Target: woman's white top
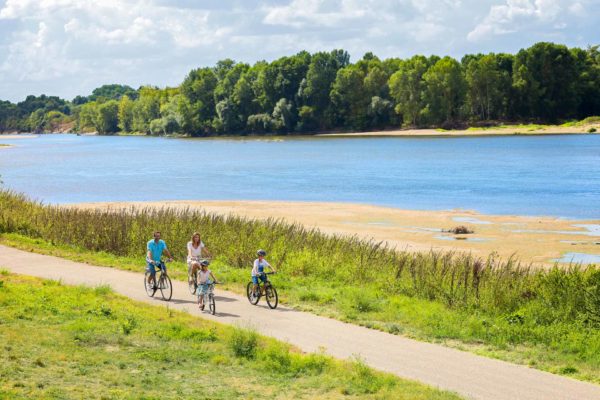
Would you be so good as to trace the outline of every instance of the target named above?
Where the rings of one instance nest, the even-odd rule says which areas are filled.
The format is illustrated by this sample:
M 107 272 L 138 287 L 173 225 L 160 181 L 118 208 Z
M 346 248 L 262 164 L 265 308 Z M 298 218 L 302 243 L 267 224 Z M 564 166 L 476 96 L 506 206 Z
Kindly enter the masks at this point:
M 196 249 L 193 245 L 191 240 L 187 245 L 188 251 L 188 259 L 190 254 L 192 258 L 201 258 L 202 256 L 202 250 L 205 246 L 203 242 L 201 241 Z

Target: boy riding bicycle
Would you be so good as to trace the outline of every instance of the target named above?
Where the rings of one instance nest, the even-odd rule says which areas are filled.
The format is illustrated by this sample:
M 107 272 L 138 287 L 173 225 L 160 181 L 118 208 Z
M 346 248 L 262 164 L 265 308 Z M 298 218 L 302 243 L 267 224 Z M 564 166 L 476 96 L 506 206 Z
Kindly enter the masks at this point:
M 264 257 L 266 256 L 266 251 L 261 249 L 257 251 L 258 258 L 254 261 L 251 275 L 253 284 L 253 289 L 254 293 L 257 293 L 259 282 L 259 278 L 263 283 L 263 284 L 267 282 L 267 277 L 265 272 L 265 268 L 269 268 L 273 273 L 277 272 L 267 261 Z

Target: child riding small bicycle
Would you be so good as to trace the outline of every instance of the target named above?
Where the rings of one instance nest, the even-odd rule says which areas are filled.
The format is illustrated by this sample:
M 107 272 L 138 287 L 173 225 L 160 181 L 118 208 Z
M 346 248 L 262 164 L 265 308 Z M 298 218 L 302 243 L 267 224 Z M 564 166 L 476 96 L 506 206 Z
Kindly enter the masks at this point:
M 264 257 L 266 256 L 266 251 L 261 249 L 256 252 L 258 258 L 254 261 L 251 274 L 253 285 L 253 290 L 256 295 L 259 284 L 259 278 L 263 283 L 263 284 L 267 282 L 267 277 L 265 272 L 265 268 L 269 268 L 273 273 L 277 272 L 268 262 Z
M 205 306 L 204 301 L 205 296 L 210 293 L 214 284 L 218 282 L 211 270 L 208 269 L 208 265 L 211 263 L 207 260 L 202 260 L 200 263 L 200 269 L 197 273 L 197 277 L 198 287 L 197 285 L 198 304 L 200 309 L 204 310 Z

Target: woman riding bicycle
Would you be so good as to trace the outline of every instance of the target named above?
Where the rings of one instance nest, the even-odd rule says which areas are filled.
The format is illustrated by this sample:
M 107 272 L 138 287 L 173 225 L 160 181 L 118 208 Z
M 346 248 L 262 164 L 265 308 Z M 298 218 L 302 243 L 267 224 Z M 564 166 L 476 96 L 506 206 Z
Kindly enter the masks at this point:
M 191 238 L 191 241 L 187 243 L 187 247 L 188 253 L 187 257 L 188 271 L 188 277 L 195 279 L 197 273 L 201 266 L 201 259 L 204 257 L 210 257 L 210 253 L 209 253 L 198 232 L 194 232 Z

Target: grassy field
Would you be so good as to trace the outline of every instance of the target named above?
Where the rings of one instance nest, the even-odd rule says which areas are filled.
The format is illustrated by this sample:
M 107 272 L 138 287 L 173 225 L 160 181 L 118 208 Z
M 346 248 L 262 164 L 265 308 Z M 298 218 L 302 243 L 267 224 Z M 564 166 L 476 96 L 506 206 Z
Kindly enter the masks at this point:
M 10 274 L 0 270 L 0 334 L 3 349 L 0 366 L 0 397 L 4 399 L 188 399 L 258 399 L 266 396 L 277 399 L 305 398 L 310 399 L 354 398 L 381 399 L 458 399 L 458 396 L 371 370 L 360 361 L 339 362 L 321 354 L 301 354 L 283 343 L 262 337 L 251 331 L 217 324 L 161 307 L 144 305 L 115 294 L 107 287 L 90 288 L 63 286 L 57 282 Z
M 281 273 L 273 278 L 284 303 L 306 310 L 393 333 L 444 344 L 593 382 L 600 382 L 600 273 L 595 267 L 544 270 L 532 269 L 512 260 L 499 260 L 493 255 L 484 260 L 462 254 L 440 253 L 421 254 L 395 252 L 377 243 L 327 235 L 277 221 L 260 222 L 188 211 L 152 210 L 113 213 L 76 210 L 42 206 L 10 193 L 0 193 L 0 229 L 2 242 L 13 246 L 105 266 L 141 271 L 145 244 L 153 229 L 160 229 L 172 249 L 184 249 L 190 232 L 200 229 L 209 248 L 218 256 L 213 267 L 218 277 L 229 282 L 226 288 L 241 292 L 249 278 L 250 263 L 256 248 L 263 247 L 270 251 L 269 261 L 279 266 Z M 184 281 L 186 267 L 180 260 L 171 267 L 173 277 Z M 181 261 L 185 254 L 176 254 Z

